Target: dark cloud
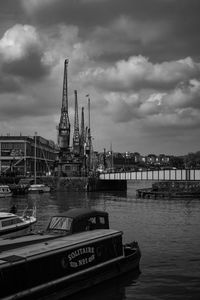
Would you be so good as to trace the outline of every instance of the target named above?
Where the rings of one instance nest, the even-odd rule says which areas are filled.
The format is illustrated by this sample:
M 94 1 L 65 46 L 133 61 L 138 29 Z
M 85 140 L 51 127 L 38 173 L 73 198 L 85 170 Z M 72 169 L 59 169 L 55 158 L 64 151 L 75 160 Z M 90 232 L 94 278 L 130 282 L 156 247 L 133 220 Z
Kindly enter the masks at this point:
M 4 73 L 0 72 L 0 94 L 9 93 L 17 92 L 21 91 L 21 87 L 20 83 L 18 79 L 12 76 L 6 76 Z
M 24 0 L 25 6 L 33 18 L 33 22 L 38 22 L 45 27 L 57 23 L 64 23 L 68 25 L 74 25 L 79 27 L 79 33 L 82 38 L 95 40 L 97 46 L 104 47 L 105 51 L 97 52 L 97 56 L 99 60 L 113 61 L 115 57 L 122 58 L 126 58 L 131 55 L 135 55 L 142 54 L 149 57 L 154 61 L 160 61 L 170 59 L 176 59 L 181 57 L 192 56 L 199 58 L 200 35 L 195 34 L 200 26 L 200 17 L 199 19 L 200 4 L 200 0 L 150 0 L 131 0 L 85 1 L 81 0 L 73 1 L 58 0 L 54 1 L 44 1 L 44 4 L 40 1 L 30 1 Z M 112 23 L 123 16 L 138 24 L 138 33 L 134 32 L 128 36 L 126 34 L 129 30 L 128 24 L 124 31 L 113 31 L 113 27 Z M 146 25 L 146 35 L 153 25 L 155 31 L 158 30 L 162 33 L 156 38 L 144 43 L 143 36 L 139 28 Z M 102 35 L 98 35 L 97 28 L 104 29 Z M 93 38 L 96 34 L 96 39 Z
M 26 80 L 39 80 L 49 74 L 50 70 L 50 66 L 46 66 L 41 62 L 42 58 L 42 53 L 37 53 L 39 52 L 32 48 L 27 51 L 27 52 L 25 56 L 20 59 L 17 59 L 13 61 L 5 62 L 2 67 L 2 71 L 6 73 L 7 74 L 11 74 L 15 76 L 19 76 L 24 78 Z
M 0 7 L 0 21 L 1 19 L 0 26 L 0 37 L 2 36 L 5 31 L 9 28 L 13 26 L 13 20 L 15 20 L 17 24 L 18 23 L 26 23 L 26 15 L 23 8 L 21 1 L 22 0 L 14 0 L 16 1 L 10 0 L 1 0 Z

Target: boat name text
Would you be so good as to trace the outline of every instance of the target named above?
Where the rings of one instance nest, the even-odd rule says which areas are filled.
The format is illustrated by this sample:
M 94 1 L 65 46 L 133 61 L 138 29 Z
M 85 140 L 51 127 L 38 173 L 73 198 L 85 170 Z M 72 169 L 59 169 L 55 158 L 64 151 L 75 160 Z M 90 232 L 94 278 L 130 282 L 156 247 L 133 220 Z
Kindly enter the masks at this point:
M 68 258 L 70 267 L 75 268 L 79 267 L 83 265 L 85 265 L 92 262 L 95 258 L 95 254 L 94 247 L 82 247 L 84 248 L 80 248 L 74 251 L 69 254 L 68 253 Z M 86 258 L 85 255 L 85 254 L 89 254 Z M 79 257 L 83 255 L 84 255 L 84 257 Z

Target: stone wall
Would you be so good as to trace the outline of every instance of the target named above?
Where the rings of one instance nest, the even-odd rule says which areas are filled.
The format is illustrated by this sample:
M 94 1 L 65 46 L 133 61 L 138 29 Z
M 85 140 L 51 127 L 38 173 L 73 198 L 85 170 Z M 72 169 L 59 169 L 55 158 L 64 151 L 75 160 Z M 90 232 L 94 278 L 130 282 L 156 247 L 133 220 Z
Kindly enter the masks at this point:
M 48 184 L 52 189 L 52 190 L 63 191 L 85 191 L 87 190 L 87 186 L 88 180 L 86 177 L 45 177 L 41 179 L 43 182 Z
M 52 189 L 52 190 L 63 191 L 113 191 L 117 190 L 119 191 L 123 191 L 127 190 L 127 181 L 125 180 L 101 180 L 97 178 L 79 177 L 44 177 L 42 178 L 41 178 L 43 182 L 48 184 Z

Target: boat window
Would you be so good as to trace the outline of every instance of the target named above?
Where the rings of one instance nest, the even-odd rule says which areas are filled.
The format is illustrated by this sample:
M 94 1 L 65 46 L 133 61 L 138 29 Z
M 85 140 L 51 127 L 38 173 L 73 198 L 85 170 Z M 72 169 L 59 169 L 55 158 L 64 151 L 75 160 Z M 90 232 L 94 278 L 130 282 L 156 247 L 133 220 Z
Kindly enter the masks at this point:
M 101 224 L 105 224 L 106 222 L 105 223 L 105 218 L 101 216 L 100 218 L 99 216 L 99 223 Z
M 52 218 L 49 225 L 49 229 L 54 230 L 65 230 L 70 231 L 71 225 L 73 219 L 72 218 L 64 217 L 52 217 Z
M 24 222 L 19 218 L 15 218 L 11 219 L 2 221 L 2 227 L 4 227 L 13 225 Z

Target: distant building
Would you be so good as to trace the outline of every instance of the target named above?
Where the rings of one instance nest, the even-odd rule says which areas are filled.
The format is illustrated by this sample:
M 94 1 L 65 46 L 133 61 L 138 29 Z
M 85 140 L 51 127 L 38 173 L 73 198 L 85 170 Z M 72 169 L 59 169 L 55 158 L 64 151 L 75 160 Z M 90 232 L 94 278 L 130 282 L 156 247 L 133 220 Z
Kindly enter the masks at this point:
M 154 169 L 158 169 L 161 167 L 169 167 L 171 156 L 163 154 L 157 155 L 153 154 L 149 154 L 146 156 L 139 154 L 141 153 L 135 152 L 126 152 L 122 153 L 110 151 L 105 152 L 97 154 L 99 159 L 98 162 L 99 165 L 104 166 L 103 169 L 108 172 L 112 171 L 127 171 L 142 170 L 143 168 Z
M 150 164 L 155 164 L 157 161 L 157 156 L 154 154 L 149 154 L 147 157 L 147 163 Z
M 160 154 L 158 157 L 158 160 L 159 164 L 162 164 L 160 165 L 165 164 L 169 164 L 171 156 L 168 156 L 164 154 Z
M 27 176 L 33 176 L 35 171 L 35 165 L 36 167 L 36 175 L 39 176 L 50 174 L 53 172 L 54 167 L 54 163 L 56 159 L 57 151 L 58 151 L 54 142 L 46 139 L 40 136 L 32 136 L 34 137 L 26 136 L 15 136 L 7 135 L 5 136 L 0 136 L 0 175 L 4 175 L 12 173 L 16 175 Z

